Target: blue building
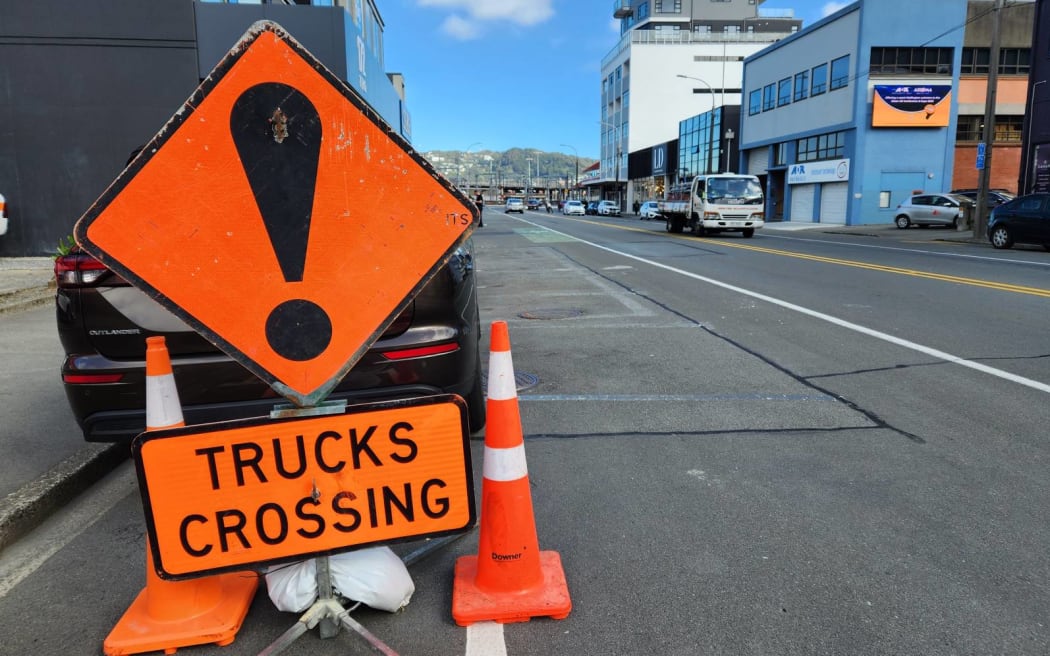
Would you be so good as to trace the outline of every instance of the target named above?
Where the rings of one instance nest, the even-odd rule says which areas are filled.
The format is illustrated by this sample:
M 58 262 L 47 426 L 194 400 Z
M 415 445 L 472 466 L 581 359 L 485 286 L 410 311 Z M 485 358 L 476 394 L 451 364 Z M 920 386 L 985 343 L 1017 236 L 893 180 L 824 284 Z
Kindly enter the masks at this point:
M 896 206 L 914 192 L 945 192 L 952 184 L 960 65 L 968 0 L 943 0 L 935 3 L 910 0 L 860 0 L 747 58 L 744 63 L 743 104 L 741 111 L 741 171 L 761 176 L 767 190 L 767 220 L 855 225 L 891 223 Z

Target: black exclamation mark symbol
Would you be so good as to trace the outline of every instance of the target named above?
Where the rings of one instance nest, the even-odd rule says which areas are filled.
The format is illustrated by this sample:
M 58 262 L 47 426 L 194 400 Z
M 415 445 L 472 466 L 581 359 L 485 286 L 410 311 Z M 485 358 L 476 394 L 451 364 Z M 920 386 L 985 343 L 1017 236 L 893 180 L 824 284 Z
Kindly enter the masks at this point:
M 322 129 L 318 112 L 308 98 L 295 88 L 279 83 L 264 83 L 249 88 L 236 100 L 231 113 L 230 124 L 232 136 L 284 278 L 286 282 L 301 282 L 303 278 L 318 166 Z M 328 315 L 320 306 L 306 299 L 292 299 L 282 303 L 272 310 L 267 319 L 265 329 L 266 338 L 273 351 L 289 360 L 304 361 L 315 358 L 327 349 L 332 337 L 332 324 Z

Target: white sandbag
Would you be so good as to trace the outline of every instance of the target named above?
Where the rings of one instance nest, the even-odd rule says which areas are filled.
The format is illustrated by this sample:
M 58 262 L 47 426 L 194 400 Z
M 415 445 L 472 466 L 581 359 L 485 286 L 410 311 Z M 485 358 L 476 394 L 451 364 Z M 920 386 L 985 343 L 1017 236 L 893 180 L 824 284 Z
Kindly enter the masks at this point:
M 376 609 L 395 612 L 408 604 L 414 591 L 414 584 L 409 573 L 402 560 L 389 547 L 375 547 L 329 556 L 329 570 L 333 589 L 341 596 L 364 604 Z M 265 574 L 269 597 L 279 610 L 287 612 L 304 612 L 318 597 L 315 559 L 273 567 Z
M 338 593 L 347 598 L 361 602 L 372 608 L 389 612 L 396 612 L 408 604 L 415 589 L 410 575 L 402 560 L 388 547 L 380 546 L 330 556 L 330 572 L 333 586 Z
M 318 597 L 316 578 L 316 567 L 314 559 L 294 563 L 272 566 L 265 575 L 268 593 L 272 601 L 279 611 L 303 613 Z

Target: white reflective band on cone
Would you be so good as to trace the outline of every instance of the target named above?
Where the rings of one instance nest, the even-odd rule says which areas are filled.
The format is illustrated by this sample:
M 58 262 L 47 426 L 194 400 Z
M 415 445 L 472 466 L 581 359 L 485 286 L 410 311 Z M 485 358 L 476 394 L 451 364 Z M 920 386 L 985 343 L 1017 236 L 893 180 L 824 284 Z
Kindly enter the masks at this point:
M 486 446 L 484 450 L 483 463 L 483 476 L 486 480 L 504 482 L 514 481 L 528 476 L 524 444 L 509 448 L 495 448 Z
M 510 351 L 490 352 L 489 365 L 489 374 L 487 386 L 487 399 L 492 400 L 507 400 L 516 398 L 516 384 Z
M 146 424 L 147 428 L 162 428 L 182 424 L 184 420 L 173 376 L 169 374 L 162 376 L 146 376 Z

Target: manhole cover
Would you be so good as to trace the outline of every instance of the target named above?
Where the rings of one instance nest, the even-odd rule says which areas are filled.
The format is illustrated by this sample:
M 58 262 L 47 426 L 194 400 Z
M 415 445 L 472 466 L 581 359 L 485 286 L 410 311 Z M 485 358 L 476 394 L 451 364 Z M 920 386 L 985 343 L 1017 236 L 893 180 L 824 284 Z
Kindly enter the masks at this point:
M 583 311 L 578 308 L 556 308 L 552 309 L 540 309 L 522 312 L 518 314 L 519 318 L 537 320 L 551 320 L 564 319 L 578 317 L 583 315 Z
M 515 377 L 516 391 L 520 392 L 526 389 L 533 387 L 538 384 L 539 380 L 538 376 L 529 373 L 515 372 Z M 482 377 L 482 381 L 483 387 L 487 389 L 487 385 L 488 377 L 487 372 L 483 372 Z

